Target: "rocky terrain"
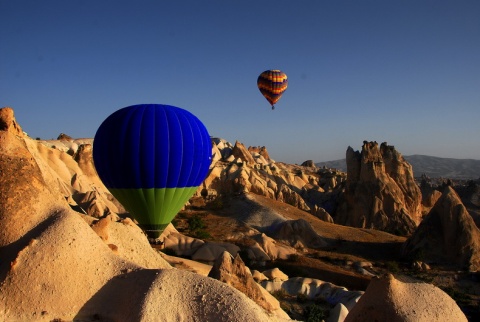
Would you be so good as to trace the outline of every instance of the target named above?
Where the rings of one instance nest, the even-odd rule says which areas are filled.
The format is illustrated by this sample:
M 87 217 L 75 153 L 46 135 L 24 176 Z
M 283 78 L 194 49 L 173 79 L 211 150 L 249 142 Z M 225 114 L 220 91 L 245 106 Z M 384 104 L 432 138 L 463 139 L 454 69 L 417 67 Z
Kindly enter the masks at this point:
M 415 184 L 412 167 L 392 146 L 365 141 L 361 151 L 347 150 L 348 172 L 318 167 L 311 160 L 297 166 L 274 161 L 265 147 L 246 147 L 240 142 L 231 143 L 212 137 L 212 162 L 209 174 L 197 192 L 160 237 L 161 243 L 152 244 L 105 187 L 96 174 L 92 159 L 92 139 L 74 139 L 62 133 L 57 140 L 35 140 L 27 136 L 16 122 L 11 108 L 1 108 L 0 113 L 0 321 L 287 321 L 291 320 L 326 321 L 366 321 L 391 319 L 395 321 L 474 321 L 479 319 L 480 288 L 479 283 L 480 233 L 470 210 L 478 206 L 479 190 L 475 182 L 459 189 L 449 181 L 436 185 L 426 178 L 421 185 Z
M 411 164 L 414 171 L 418 177 L 424 174 L 429 177 L 434 178 L 446 178 L 460 180 L 475 180 L 480 178 L 480 160 L 466 159 L 442 158 L 433 156 L 421 155 L 407 155 L 403 157 Z M 315 163 L 319 167 L 335 168 L 342 171 L 346 171 L 346 159 L 337 160 L 324 162 Z
M 411 234 L 421 220 L 421 192 L 414 180 L 412 168 L 394 148 L 383 142 L 379 148 L 378 143 L 365 141 L 361 152 L 354 151 L 350 146 L 347 150 L 347 178 L 346 187 L 336 211 L 335 222 L 346 225 L 364 228 L 374 228 L 396 234 L 405 235 Z

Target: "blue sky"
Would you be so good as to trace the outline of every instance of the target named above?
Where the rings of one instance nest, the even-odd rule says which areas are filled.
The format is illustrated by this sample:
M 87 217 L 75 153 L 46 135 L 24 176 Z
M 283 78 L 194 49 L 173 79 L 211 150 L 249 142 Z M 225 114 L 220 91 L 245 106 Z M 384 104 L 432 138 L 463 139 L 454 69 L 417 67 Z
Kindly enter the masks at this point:
M 122 0 L 44 1 L 0 0 L 0 106 L 11 106 L 20 125 L 33 138 L 52 139 L 63 133 L 77 138 L 94 136 L 97 128 L 108 115 L 125 106 L 144 103 L 170 104 L 187 109 L 201 119 L 212 136 L 221 137 L 233 143 L 237 140 L 248 146 L 266 146 L 273 160 L 299 164 L 310 159 L 316 162 L 343 159 L 348 145 L 359 151 L 364 140 L 387 142 L 404 155 L 421 154 L 443 157 L 480 159 L 480 1 L 388 1 L 318 1 L 259 1 L 172 1 Z M 281 69 L 289 76 L 289 86 L 273 112 L 257 88 L 255 79 L 266 69 Z

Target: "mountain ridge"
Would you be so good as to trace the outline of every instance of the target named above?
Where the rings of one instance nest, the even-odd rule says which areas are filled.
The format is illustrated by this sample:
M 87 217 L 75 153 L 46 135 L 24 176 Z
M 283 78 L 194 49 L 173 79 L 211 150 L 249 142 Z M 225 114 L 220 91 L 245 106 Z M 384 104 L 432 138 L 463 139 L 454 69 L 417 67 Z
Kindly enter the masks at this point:
M 415 177 L 419 177 L 424 174 L 432 178 L 445 178 L 467 180 L 480 178 L 480 160 L 472 159 L 467 159 L 445 158 L 419 154 L 415 154 L 413 155 L 403 156 L 412 166 Z M 315 163 L 316 167 L 323 167 L 334 168 L 343 171 L 347 171 L 346 163 L 346 159 L 335 160 Z

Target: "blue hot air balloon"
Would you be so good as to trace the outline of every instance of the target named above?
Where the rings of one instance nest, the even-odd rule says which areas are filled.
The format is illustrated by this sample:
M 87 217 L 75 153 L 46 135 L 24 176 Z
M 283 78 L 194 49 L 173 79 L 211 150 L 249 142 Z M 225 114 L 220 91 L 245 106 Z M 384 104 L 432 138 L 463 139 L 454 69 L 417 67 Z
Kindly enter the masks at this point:
M 155 104 L 141 104 L 123 108 L 110 115 L 99 127 L 94 138 L 93 149 L 93 159 L 99 177 L 112 194 L 136 220 L 149 237 L 158 238 L 163 231 L 197 189 L 207 175 L 211 161 L 211 140 L 206 128 L 198 118 L 188 111 L 174 106 Z

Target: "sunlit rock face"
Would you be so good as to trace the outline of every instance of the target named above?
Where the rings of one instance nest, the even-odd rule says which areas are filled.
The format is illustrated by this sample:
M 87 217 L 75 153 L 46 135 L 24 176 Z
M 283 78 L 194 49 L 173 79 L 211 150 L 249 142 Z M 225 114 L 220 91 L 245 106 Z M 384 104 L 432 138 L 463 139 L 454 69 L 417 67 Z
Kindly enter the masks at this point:
M 346 190 L 340 199 L 334 219 L 336 223 L 356 227 L 377 229 L 400 235 L 410 235 L 421 220 L 421 191 L 414 181 L 412 167 L 395 148 L 384 143 L 379 147 L 377 143 L 364 141 L 361 152 L 355 151 L 350 147 L 346 150 L 347 174 Z
M 411 259 L 417 259 L 433 263 L 454 263 L 461 269 L 465 269 L 471 271 L 480 271 L 480 231 L 475 224 L 473 219 L 469 214 L 459 197 L 452 187 L 447 186 L 438 200 L 412 236 L 407 240 L 404 246 L 404 256 Z
M 263 157 L 265 161 L 269 162 L 270 161 L 270 157 L 266 147 L 265 146 L 259 147 L 253 147 L 249 146 L 248 149 L 249 152 L 255 155 L 256 154 L 258 154 L 259 157 Z
M 335 208 L 334 201 L 341 192 L 346 181 L 346 173 L 332 169 L 315 167 L 312 160 L 307 161 L 300 165 L 295 165 L 277 162 L 270 157 L 266 147 L 251 147 L 247 148 L 237 140 L 234 145 L 222 139 L 212 137 L 212 163 L 210 167 L 210 171 L 196 195 L 205 197 L 209 201 L 221 196 L 236 195 L 249 192 L 292 205 L 297 208 L 315 215 L 323 220 L 333 222 L 330 214 Z
M 96 174 L 92 159 L 92 139 L 72 139 L 63 133 L 57 140 L 33 140 L 24 133 L 16 122 L 11 109 L 0 109 L 0 321 L 158 321 L 160 316 L 162 321 L 277 321 L 287 319 L 286 313 L 281 310 L 277 301 L 271 314 L 236 289 L 213 279 L 184 270 L 173 269 L 149 243 L 146 236 L 133 220 L 120 217 L 125 211 L 107 190 Z M 183 248 L 195 249 L 196 243 L 191 243 Z M 176 239 L 180 249 L 183 241 Z M 168 308 L 157 303 L 169 303 Z M 174 236 L 164 242 L 171 242 Z M 275 304 L 272 296 L 269 302 Z
M 467 321 L 467 318 L 452 298 L 440 289 L 431 284 L 423 283 L 404 283 L 396 279 L 391 275 L 379 278 L 374 278 L 358 302 L 348 314 L 344 322 L 384 321 Z
M 18 136 L 23 137 L 23 133 L 22 129 L 18 123 L 16 122 L 13 109 L 9 107 L 2 107 L 4 108 L 0 108 L 0 131 L 5 131 Z
M 215 262 L 209 274 L 209 277 L 219 280 L 232 286 L 239 290 L 259 304 L 268 311 L 273 311 L 273 306 L 265 297 L 261 290 L 260 286 L 255 282 L 250 272 L 238 254 L 234 259 L 231 254 L 227 252 L 223 252 Z

